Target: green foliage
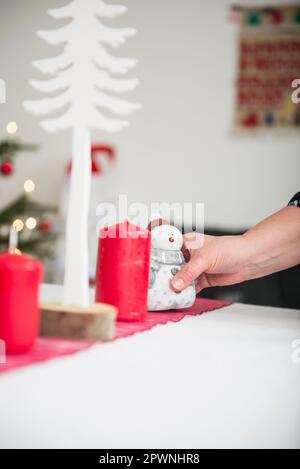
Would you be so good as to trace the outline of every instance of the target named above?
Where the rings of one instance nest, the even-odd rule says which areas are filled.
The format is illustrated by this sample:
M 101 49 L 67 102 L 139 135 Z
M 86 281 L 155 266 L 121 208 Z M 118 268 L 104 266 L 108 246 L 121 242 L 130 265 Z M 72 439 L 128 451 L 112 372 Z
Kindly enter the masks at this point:
M 36 151 L 38 147 L 37 145 L 33 144 L 28 144 L 20 143 L 22 142 L 16 140 L 6 139 L 7 140 L 2 140 L 0 143 L 0 158 L 13 157 L 20 151 Z
M 32 201 L 28 194 L 25 193 L 17 197 L 17 198 L 0 212 L 0 251 L 5 251 L 8 247 L 10 227 L 16 219 L 22 220 L 24 224 L 24 229 L 19 232 L 19 240 L 18 247 L 24 252 L 34 255 L 40 259 L 44 259 L 50 257 L 54 254 L 54 250 L 56 234 L 51 225 L 49 230 L 42 229 L 42 224 L 54 215 L 57 209 L 52 206 Z M 35 151 L 38 147 L 33 144 L 25 144 L 17 140 L 11 139 L 0 140 L 0 161 L 10 161 L 21 151 Z M 26 226 L 26 220 L 30 217 L 36 218 L 37 224 L 36 228 L 29 230 Z
M 44 259 L 53 255 L 54 251 L 54 243 L 56 239 L 56 233 L 52 230 L 49 232 L 44 232 L 39 229 L 39 222 L 40 222 L 57 212 L 56 207 L 31 201 L 27 194 L 23 194 L 5 208 L 0 213 L 0 228 L 6 233 L 0 235 L 0 251 L 4 251 L 8 248 L 9 229 L 13 222 L 18 218 L 25 222 L 28 217 L 34 217 L 37 221 L 37 227 L 33 230 L 29 230 L 25 228 L 19 234 L 19 243 L 18 247 L 23 251 L 32 254 L 41 259 Z
M 47 213 L 56 213 L 57 208 L 50 205 L 44 204 L 39 203 L 31 201 L 29 197 L 25 193 L 24 195 L 19 196 L 16 200 L 7 206 L 0 214 L 0 225 L 7 224 L 11 224 L 17 218 L 21 218 L 25 215 L 37 218 L 43 217 Z

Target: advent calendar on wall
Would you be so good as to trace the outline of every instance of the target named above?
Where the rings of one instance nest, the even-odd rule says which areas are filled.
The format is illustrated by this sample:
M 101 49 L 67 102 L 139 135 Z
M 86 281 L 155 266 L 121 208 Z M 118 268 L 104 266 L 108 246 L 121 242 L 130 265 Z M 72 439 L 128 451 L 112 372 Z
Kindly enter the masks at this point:
M 292 85 L 295 80 L 300 78 L 300 5 L 269 8 L 257 7 L 232 7 L 235 18 L 240 24 L 238 72 L 236 88 L 236 102 L 235 125 L 239 128 L 289 128 L 300 129 L 300 104 L 293 102 L 292 97 L 293 89 Z

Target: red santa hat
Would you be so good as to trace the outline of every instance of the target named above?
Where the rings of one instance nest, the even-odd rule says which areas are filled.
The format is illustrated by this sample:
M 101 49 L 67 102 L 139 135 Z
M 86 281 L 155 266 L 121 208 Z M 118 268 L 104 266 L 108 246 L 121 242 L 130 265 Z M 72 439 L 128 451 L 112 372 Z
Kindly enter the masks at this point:
M 154 229 L 155 227 L 163 225 L 170 225 L 170 224 L 167 220 L 163 219 L 160 213 L 155 213 L 150 217 L 150 221 L 147 228 L 150 231 Z

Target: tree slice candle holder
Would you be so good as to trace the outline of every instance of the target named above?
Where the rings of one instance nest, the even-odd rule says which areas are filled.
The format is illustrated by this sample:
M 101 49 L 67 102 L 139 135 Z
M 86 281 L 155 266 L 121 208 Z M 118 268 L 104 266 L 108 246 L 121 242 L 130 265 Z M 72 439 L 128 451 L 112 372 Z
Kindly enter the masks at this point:
M 115 325 L 117 313 L 117 308 L 108 304 L 102 303 L 95 303 L 85 308 L 73 306 L 66 306 L 60 303 L 43 303 L 41 306 L 41 336 L 46 337 L 54 337 L 78 339 L 96 341 L 103 341 L 112 339 L 115 334 Z

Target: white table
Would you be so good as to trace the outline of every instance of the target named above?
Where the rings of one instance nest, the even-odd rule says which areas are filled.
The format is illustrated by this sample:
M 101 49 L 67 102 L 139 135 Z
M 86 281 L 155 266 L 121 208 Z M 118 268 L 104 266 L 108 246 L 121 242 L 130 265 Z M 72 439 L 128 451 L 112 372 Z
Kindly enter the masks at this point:
M 197 317 L 187 317 L 179 323 L 159 326 L 150 331 L 108 344 L 101 344 L 78 354 L 0 375 L 0 447 L 170 448 L 237 447 L 300 447 L 300 365 L 292 360 L 292 342 L 300 338 L 300 311 L 238 304 Z M 60 295 L 57 287 L 44 286 L 42 296 L 48 300 Z

